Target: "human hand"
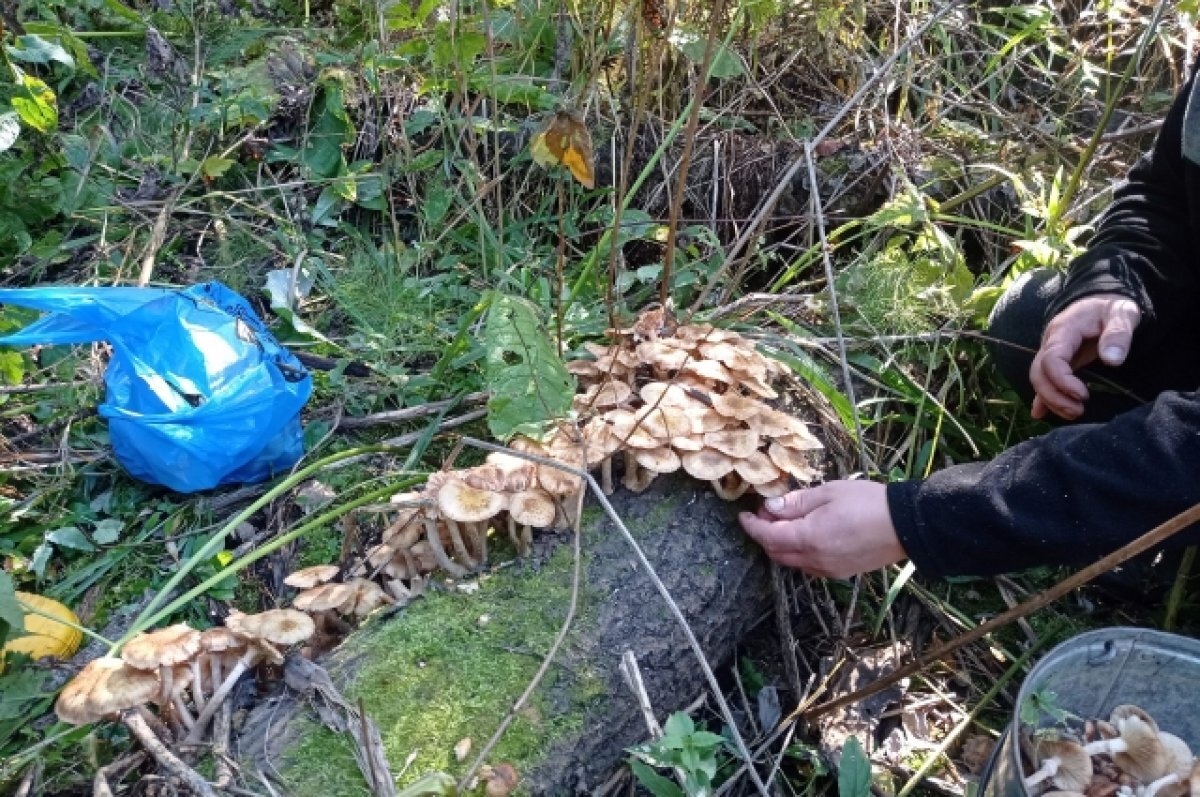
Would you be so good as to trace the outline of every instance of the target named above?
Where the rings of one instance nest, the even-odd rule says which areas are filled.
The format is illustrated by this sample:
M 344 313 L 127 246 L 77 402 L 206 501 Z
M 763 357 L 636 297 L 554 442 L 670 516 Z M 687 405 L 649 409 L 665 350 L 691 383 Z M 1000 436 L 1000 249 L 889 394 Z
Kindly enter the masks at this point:
M 795 491 L 780 498 L 768 499 L 757 515 L 746 512 L 739 514 L 739 521 L 747 533 L 760 543 L 773 560 L 818 576 L 843 578 L 891 564 L 907 557 L 899 541 L 890 516 L 884 485 L 866 481 L 835 481 L 816 487 Z
M 1118 366 L 1124 362 L 1130 348 L 1133 333 L 1141 319 L 1141 312 L 1135 302 L 1118 294 L 1101 294 L 1082 298 L 1070 304 L 1049 322 L 1030 370 L 1030 381 L 1036 393 L 1032 407 L 1033 418 L 1044 418 L 1049 411 L 1067 420 L 1078 418 L 1089 395 L 1086 386 L 1074 373 L 1099 358 L 1105 365 Z

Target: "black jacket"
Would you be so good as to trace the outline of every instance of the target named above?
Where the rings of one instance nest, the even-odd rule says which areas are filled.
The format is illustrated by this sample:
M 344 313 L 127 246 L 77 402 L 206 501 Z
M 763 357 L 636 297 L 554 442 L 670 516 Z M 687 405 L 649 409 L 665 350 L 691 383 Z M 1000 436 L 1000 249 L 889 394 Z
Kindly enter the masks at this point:
M 922 573 L 938 576 L 963 574 L 988 575 L 1040 565 L 1085 563 L 1103 556 L 1200 501 L 1200 392 L 1165 392 L 1151 403 L 1104 423 L 1066 426 L 1015 446 L 990 462 L 949 467 L 924 480 L 889 484 L 887 494 L 891 516 L 905 550 Z M 1116 194 L 1086 252 L 1073 262 L 1062 293 L 1050 306 L 1051 317 L 1074 300 L 1098 293 L 1119 293 L 1134 299 L 1144 311 L 1132 347 L 1155 346 L 1182 317 L 1194 331 L 1200 309 L 1200 88 L 1193 74 L 1172 106 L 1151 152 L 1138 162 Z M 1180 544 L 1200 539 L 1200 527 L 1194 526 L 1174 538 Z

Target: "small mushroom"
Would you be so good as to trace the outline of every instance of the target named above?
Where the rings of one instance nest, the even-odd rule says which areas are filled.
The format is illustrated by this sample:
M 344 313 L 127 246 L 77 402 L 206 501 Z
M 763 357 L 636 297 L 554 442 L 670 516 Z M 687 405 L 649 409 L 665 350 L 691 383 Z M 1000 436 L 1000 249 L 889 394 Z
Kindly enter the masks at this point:
M 292 609 L 275 609 L 256 614 L 244 614 L 234 611 L 226 620 L 226 625 L 246 640 L 247 648 L 209 700 L 185 739 L 184 744 L 198 744 L 207 725 L 244 672 L 264 658 L 277 663 L 283 660 L 275 645 L 287 646 L 307 640 L 315 631 L 314 621 L 305 613 Z
M 681 455 L 681 461 L 685 471 L 695 478 L 705 481 L 719 480 L 730 473 L 734 467 L 734 460 L 722 453 L 714 449 L 705 449 L 697 452 L 686 452 Z
M 651 485 L 655 477 L 655 473 L 641 467 L 634 449 L 628 449 L 623 452 L 624 456 L 625 468 L 622 484 L 631 492 L 640 493 Z
M 1118 719 L 1114 724 L 1119 735 L 1115 738 L 1090 743 L 1085 746 L 1086 754 L 1106 753 L 1111 755 L 1115 764 L 1123 770 L 1144 783 L 1149 783 L 1166 774 L 1169 763 L 1168 754 L 1153 726 L 1139 716 L 1131 713 Z
M 298 594 L 292 601 L 293 608 L 311 614 L 316 628 L 323 633 L 343 635 L 349 631 L 350 627 L 338 618 L 336 613 L 349 614 L 351 610 L 348 606 L 354 600 L 354 590 L 348 584 L 331 582 L 319 585 Z M 389 546 L 378 546 L 390 551 Z
M 333 579 L 339 574 L 340 568 L 335 564 L 314 566 L 295 571 L 284 579 L 284 584 L 298 589 L 310 589 Z
M 189 662 L 200 652 L 200 632 L 185 624 L 178 624 L 138 635 L 125 644 L 121 652 L 121 658 L 132 667 L 144 670 L 158 670 L 160 683 L 159 703 L 168 717 L 174 716 L 172 696 L 176 693 L 173 683 L 175 665 Z M 196 696 L 197 703 L 204 705 L 204 694 L 200 690 Z
M 555 502 L 552 496 L 540 489 L 522 491 L 512 496 L 509 502 L 508 529 L 512 541 L 521 555 L 527 555 L 532 547 L 531 527 L 545 528 L 553 523 L 556 512 Z M 520 525 L 519 535 L 516 526 Z
M 734 459 L 744 459 L 753 455 L 758 448 L 760 440 L 757 433 L 748 429 L 736 429 L 705 433 L 703 438 L 705 445 L 718 451 Z
M 742 497 L 751 485 L 742 479 L 736 471 L 728 474 L 720 479 L 710 481 L 711 486 L 720 498 L 731 501 Z
M 55 710 L 60 720 L 71 725 L 82 725 L 91 723 L 129 708 L 140 707 L 154 699 L 160 693 L 160 680 L 155 671 L 134 668 L 119 658 L 105 656 L 90 661 L 66 686 L 56 701 Z
M 743 396 L 736 393 L 726 393 L 712 395 L 712 406 L 715 411 L 724 417 L 739 421 L 745 421 L 770 409 L 767 405 L 756 399 Z
M 1182 797 L 1189 792 L 1191 774 L 1193 769 L 1194 757 L 1189 747 L 1183 740 L 1171 733 L 1160 731 L 1158 737 L 1166 751 L 1168 762 L 1164 774 L 1146 785 L 1141 797 L 1154 797 L 1159 794 L 1168 797 Z
M 223 670 L 226 664 L 232 667 L 247 645 L 243 639 L 228 628 L 221 626 L 216 626 L 201 632 L 200 638 L 200 654 L 196 659 L 202 663 L 207 662 L 209 670 L 211 691 L 216 691 L 223 679 Z M 203 712 L 205 706 L 197 703 L 195 708 L 199 712 Z
M 755 486 L 772 482 L 777 480 L 783 475 L 780 470 L 768 455 L 761 451 L 755 451 L 752 455 L 746 458 L 735 460 L 734 467 L 738 475 L 747 483 Z
M 1075 792 L 1082 792 L 1090 783 L 1092 775 L 1092 765 L 1090 756 L 1082 745 L 1069 739 L 1045 738 L 1038 741 L 1036 751 L 1038 759 L 1039 769 L 1024 779 L 1025 788 L 1030 788 L 1047 779 L 1060 789 Z
M 637 463 L 642 468 L 653 475 L 673 473 L 678 470 L 682 464 L 679 455 L 669 447 L 664 446 L 656 449 L 639 449 L 632 452 Z
M 352 612 L 357 618 L 364 618 L 381 606 L 390 604 L 394 602 L 377 584 L 366 579 L 355 578 L 345 584 L 351 589 L 352 595 L 345 608 L 348 612 Z
M 450 479 L 437 493 L 438 507 L 448 527 L 457 553 L 467 568 L 472 569 L 480 565 L 466 548 L 457 523 L 474 524 L 489 520 L 507 507 L 507 496 L 503 493 L 478 489 L 456 479 Z M 486 543 L 484 537 L 472 524 L 467 529 L 472 535 L 476 550 L 482 552 Z
M 785 446 L 776 441 L 771 443 L 767 450 L 770 460 L 781 470 L 793 476 L 803 483 L 810 483 L 820 478 L 820 472 L 815 469 L 802 452 Z

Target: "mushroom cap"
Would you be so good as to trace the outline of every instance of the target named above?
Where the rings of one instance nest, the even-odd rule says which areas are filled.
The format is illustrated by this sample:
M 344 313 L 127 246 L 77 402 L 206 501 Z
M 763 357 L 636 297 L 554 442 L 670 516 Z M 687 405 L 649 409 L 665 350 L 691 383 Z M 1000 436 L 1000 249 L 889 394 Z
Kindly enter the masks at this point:
M 417 491 L 406 491 L 394 494 L 389 498 L 389 502 L 395 504 L 402 504 L 421 501 L 423 497 L 422 493 Z
M 617 407 L 628 401 L 633 394 L 632 388 L 625 381 L 609 380 L 590 388 L 582 394 L 575 397 L 578 410 L 593 409 L 601 410 Z
M 381 544 L 370 548 L 367 552 L 367 561 L 371 567 L 379 569 L 385 567 L 396 555 L 397 551 L 387 544 Z
M 1175 773 L 1183 782 L 1189 778 L 1194 758 L 1192 752 L 1186 742 L 1176 735 L 1163 731 L 1159 731 L 1158 736 L 1165 749 L 1168 758 L 1167 773 Z
M 623 410 L 617 410 L 609 413 L 604 417 L 612 426 L 612 432 L 617 438 L 622 447 L 641 448 L 658 448 L 662 443 L 647 428 L 647 424 L 635 413 Z
M 824 444 L 814 435 L 806 429 L 804 434 L 792 434 L 781 436 L 776 438 L 777 442 L 790 448 L 797 450 L 824 450 Z
M 1134 704 L 1122 704 L 1113 708 L 1110 714 L 1109 721 L 1114 727 L 1119 727 L 1121 720 L 1134 715 L 1147 724 L 1156 734 L 1160 730 L 1158 724 L 1150 714 L 1140 707 Z
M 582 482 L 580 477 L 574 474 L 549 465 L 538 464 L 536 469 L 537 479 L 537 485 L 551 494 L 557 496 L 565 496 L 573 494 L 580 488 Z
M 388 595 L 375 582 L 361 578 L 356 578 L 346 584 L 353 590 L 353 598 L 347 608 L 358 617 L 365 617 L 377 608 L 383 605 L 393 603 L 393 599 Z
M 743 459 L 752 456 L 758 448 L 759 442 L 759 434 L 749 429 L 731 429 L 705 433 L 703 438 L 705 445 L 715 449 L 735 459 Z
M 798 479 L 799 481 L 808 483 L 819 479 L 821 474 L 811 464 L 803 453 L 787 447 L 777 442 L 772 442 L 766 451 L 775 466 Z
M 341 609 L 347 605 L 354 597 L 354 590 L 348 584 L 340 583 L 326 583 L 300 593 L 293 599 L 293 607 L 303 612 L 316 612 Z
M 740 421 L 745 421 L 770 409 L 767 405 L 754 398 L 746 397 L 736 393 L 731 392 L 723 394 L 715 394 L 711 397 L 713 409 L 722 416 Z
M 302 569 L 294 572 L 283 580 L 285 585 L 301 589 L 308 589 L 331 580 L 337 576 L 341 569 L 336 565 L 331 564 L 327 565 L 318 565 Z
M 782 475 L 780 470 L 766 453 L 759 451 L 754 451 L 750 457 L 735 460 L 734 467 L 743 480 L 752 485 L 766 484 L 778 480 Z
M 245 640 L 228 628 L 221 626 L 215 626 L 201 632 L 200 645 L 202 651 L 212 653 L 219 653 L 231 650 L 237 650 L 245 647 Z
M 445 517 L 455 521 L 468 522 L 476 522 L 489 519 L 504 509 L 507 503 L 506 496 L 502 493 L 474 488 L 459 479 L 449 479 L 437 493 L 438 508 Z
M 160 683 L 156 672 L 129 667 L 121 658 L 105 656 L 92 660 L 65 687 L 55 704 L 56 715 L 64 722 L 75 726 L 97 721 L 109 714 L 149 702 L 159 694 Z
M 765 437 L 775 439 L 787 436 L 808 434 L 807 426 L 802 422 L 783 412 L 768 408 L 767 410 L 745 420 L 747 426 Z
M 766 379 L 757 376 L 738 374 L 738 384 L 758 396 L 765 399 L 775 399 L 779 397 L 778 393 L 769 383 Z
M 690 352 L 668 345 L 661 341 L 655 340 L 644 342 L 638 345 L 636 351 L 637 357 L 640 362 L 665 370 L 678 370 L 694 359 Z
M 1140 780 L 1150 782 L 1165 774 L 1169 763 L 1166 750 L 1153 727 L 1139 716 L 1131 714 L 1120 719 L 1116 723 L 1120 736 L 1127 746 L 1126 750 L 1112 753 L 1113 762 L 1119 767 Z
M 713 383 L 719 383 L 727 385 L 735 385 L 738 381 L 738 377 L 720 362 L 713 359 L 697 359 L 685 364 L 682 369 L 684 373 L 690 374 L 698 377 L 706 382 Z
M 534 462 L 501 452 L 491 452 L 487 456 L 483 465 L 466 471 L 463 475 L 463 480 L 472 487 L 495 492 L 517 492 L 529 488 L 534 478 Z
M 743 348 L 735 345 L 730 340 L 721 342 L 699 342 L 699 348 L 705 359 L 716 360 L 739 376 L 747 376 L 763 381 L 767 375 L 767 369 L 765 358 L 756 351 Z
M 709 323 L 681 325 L 675 329 L 675 337 L 695 343 L 706 342 L 717 343 L 741 338 L 738 333 L 732 331 L 714 327 Z
M 732 426 L 735 422 L 719 413 L 714 408 L 706 407 L 702 409 L 693 410 L 690 415 L 694 432 L 699 433 L 704 433 L 720 431 Z
M 189 660 L 200 651 L 200 632 L 185 624 L 176 624 L 156 631 L 140 634 L 125 644 L 121 652 L 121 658 L 132 667 L 144 670 L 153 670 L 159 667 L 172 665 Z
M 656 381 L 647 383 L 639 390 L 639 395 L 647 407 L 660 406 L 679 407 L 687 409 L 704 406 L 702 401 L 689 393 L 687 388 L 675 382 L 666 382 Z
M 595 360 L 587 359 L 575 359 L 565 363 L 566 370 L 573 375 L 584 377 L 598 377 L 604 374 L 597 366 Z
M 764 498 L 781 497 L 791 491 L 790 479 L 786 475 L 774 481 L 763 484 L 754 485 L 755 492 Z
M 595 418 L 584 427 L 584 438 L 586 447 L 587 465 L 593 467 L 601 463 L 621 448 L 620 440 L 613 433 L 612 426 L 602 418 Z
M 654 473 L 662 474 L 676 472 L 681 466 L 681 459 L 672 448 L 665 446 L 654 449 L 639 449 L 634 452 L 635 459 L 640 466 Z
M 695 478 L 707 481 L 719 479 L 733 471 L 734 465 L 734 460 L 717 450 L 708 448 L 695 452 L 687 452 L 681 455 L 682 464 L 685 471 Z
M 1037 741 L 1035 750 L 1039 767 L 1048 759 L 1052 757 L 1058 759 L 1059 763 L 1056 772 L 1050 779 L 1053 784 L 1066 791 L 1083 791 L 1092 780 L 1092 759 L 1080 744 L 1070 739 L 1048 737 Z
M 667 443 L 676 436 L 688 436 L 694 431 L 689 412 L 683 408 L 670 406 L 666 407 L 655 407 L 644 408 L 636 413 L 646 431 L 657 440 L 663 443 Z
M 678 451 L 699 451 L 704 449 L 703 435 L 698 433 L 694 433 L 690 435 L 673 437 L 669 443 Z
M 243 616 L 240 622 L 245 631 L 245 635 L 280 645 L 291 645 L 308 639 L 316 631 L 313 619 L 302 611 L 291 609 L 273 609 L 257 614 Z
M 515 494 L 510 500 L 509 512 L 513 520 L 517 523 L 539 528 L 546 528 L 553 524 L 556 513 L 556 507 L 553 497 L 546 491 L 539 489 L 534 489 Z

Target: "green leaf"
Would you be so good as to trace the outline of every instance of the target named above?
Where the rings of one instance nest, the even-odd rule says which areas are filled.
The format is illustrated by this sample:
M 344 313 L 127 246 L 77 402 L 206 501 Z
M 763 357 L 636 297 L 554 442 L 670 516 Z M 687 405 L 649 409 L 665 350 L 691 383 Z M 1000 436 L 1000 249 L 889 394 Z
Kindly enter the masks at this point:
M 25 374 L 24 359 L 23 355 L 17 351 L 0 351 L 0 383 L 11 385 L 16 385 L 20 384 Z
M 224 176 L 236 161 L 232 159 L 215 156 L 210 156 L 199 164 L 199 170 L 203 177 L 214 179 Z
M 871 765 L 857 737 L 850 736 L 844 744 L 839 764 L 838 781 L 838 789 L 839 797 L 870 797 L 871 771 Z
M 0 153 L 4 152 L 12 147 L 18 139 L 20 131 L 20 120 L 18 114 L 14 111 L 9 111 L 4 113 L 0 113 Z
M 669 779 L 660 775 L 645 763 L 636 759 L 630 759 L 630 768 L 638 782 L 656 797 L 686 797 L 682 789 L 675 783 Z
M 120 520 L 113 518 L 107 518 L 98 522 L 95 526 L 93 533 L 93 537 L 96 543 L 104 545 L 115 543 L 119 539 L 121 532 L 125 529 L 125 524 Z
M 668 738 L 680 738 L 688 736 L 695 732 L 694 720 L 685 712 L 674 712 L 668 719 L 663 729 L 664 740 Z
M 421 207 L 426 223 L 431 226 L 436 226 L 443 220 L 452 203 L 453 195 L 450 188 L 439 174 L 437 179 L 433 180 L 426 191 L 425 200 Z
M 314 224 L 332 225 L 336 224 L 336 218 L 342 207 L 342 200 L 331 186 L 326 186 L 318 197 L 312 212 L 312 220 Z
M 140 28 L 145 26 L 145 21 L 141 15 L 117 0 L 106 0 L 106 4 L 109 10 L 126 20 L 133 23 Z
M 538 436 L 547 421 L 565 417 L 570 410 L 575 388 L 574 380 L 567 371 L 552 342 L 539 320 L 537 309 L 532 303 L 517 297 L 493 294 L 483 333 L 487 389 L 493 394 L 488 403 L 488 422 L 491 433 L 500 440 L 507 440 L 517 434 Z
M 15 45 L 10 45 L 6 48 L 9 55 L 14 59 L 27 63 L 43 65 L 53 62 L 59 63 L 70 69 L 75 70 L 75 59 L 60 44 L 48 40 L 36 35 L 25 35 L 17 37 Z
M 26 94 L 14 96 L 11 101 L 14 109 L 25 124 L 43 133 L 49 133 L 58 126 L 58 113 L 56 105 L 56 95 L 45 82 L 36 77 L 24 73 L 15 67 L 13 71 L 19 73 L 19 84 Z
M 18 667 L 0 676 L 0 720 L 11 720 L 24 716 L 29 704 L 42 698 L 43 684 L 50 674 L 28 667 Z M 0 635 L 0 642 L 4 639 Z
M 745 75 L 745 70 L 741 60 L 737 54 L 731 51 L 722 44 L 718 43 L 710 64 L 709 73 L 712 78 L 719 79 L 724 79 Z M 707 43 L 703 38 L 696 38 L 683 43 L 680 47 L 685 56 L 698 65 L 703 64 Z
M 89 552 L 95 550 L 94 546 L 81 530 L 74 526 L 68 526 L 49 532 L 44 536 L 46 540 L 58 546 Z
M 10 575 L 0 569 L 0 646 L 9 636 L 24 633 L 24 613 L 16 599 L 14 583 Z

